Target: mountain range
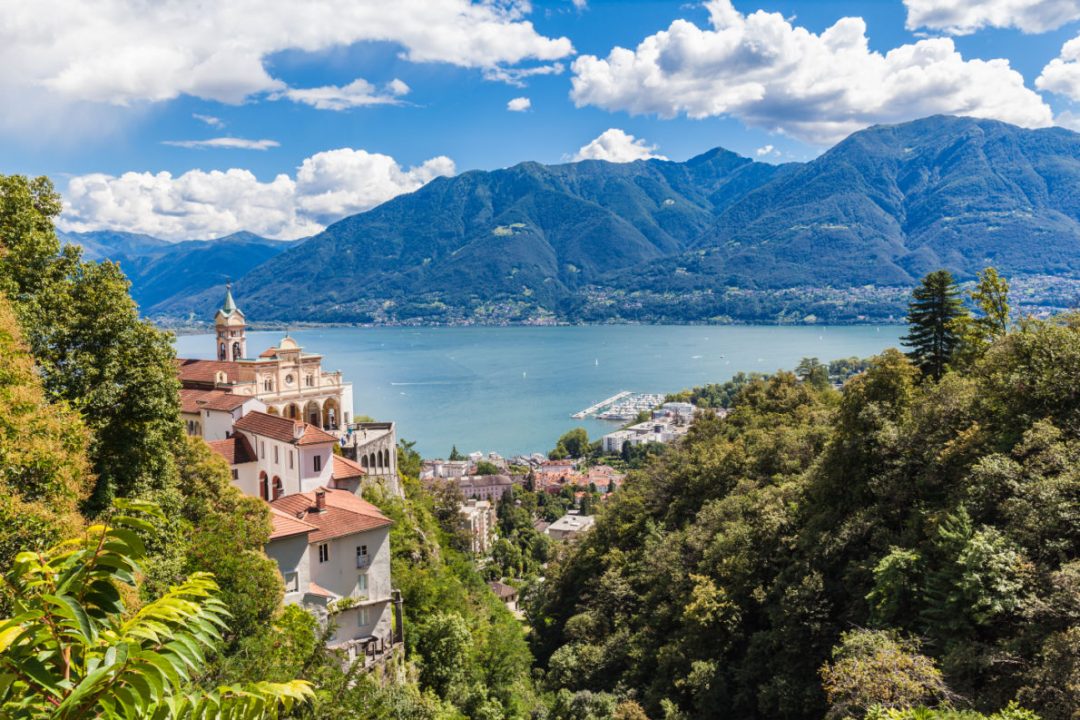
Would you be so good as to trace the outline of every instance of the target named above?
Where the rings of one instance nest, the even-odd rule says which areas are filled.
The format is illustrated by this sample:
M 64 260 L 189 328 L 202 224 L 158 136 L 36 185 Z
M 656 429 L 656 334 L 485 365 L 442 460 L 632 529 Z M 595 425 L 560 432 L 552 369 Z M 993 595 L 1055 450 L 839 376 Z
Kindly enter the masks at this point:
M 84 258 L 91 260 L 112 260 L 118 263 L 132 283 L 131 295 L 146 313 L 153 315 L 159 305 L 188 302 L 190 298 L 210 288 L 218 291 L 228 280 L 238 278 L 297 243 L 267 239 L 244 231 L 215 239 L 171 242 L 147 235 L 116 231 L 92 231 L 79 233 L 59 233 L 63 243 L 81 245 Z
M 811 162 L 775 165 L 755 161 L 718 148 L 681 163 L 655 159 L 625 163 L 592 160 L 548 166 L 529 161 L 503 170 L 469 172 L 434 180 L 421 189 L 335 223 L 314 237 L 290 246 L 252 237 L 160 249 L 150 237 L 128 237 L 114 247 L 147 247 L 124 264 L 148 315 L 206 317 L 220 300 L 220 282 L 225 275 L 238 278 L 233 291 L 250 318 L 347 322 L 667 321 L 812 319 L 839 322 L 878 319 L 901 315 L 907 291 L 925 273 L 945 266 L 964 281 L 989 264 L 1029 288 L 1024 301 L 1037 306 L 1042 292 L 1059 305 L 1074 303 L 1060 282 L 1080 280 L 1080 135 L 1062 128 L 1026 129 L 991 120 L 937 116 L 898 125 L 874 127 L 855 133 Z M 200 275 L 214 257 L 214 282 Z M 232 253 L 243 242 L 262 249 Z

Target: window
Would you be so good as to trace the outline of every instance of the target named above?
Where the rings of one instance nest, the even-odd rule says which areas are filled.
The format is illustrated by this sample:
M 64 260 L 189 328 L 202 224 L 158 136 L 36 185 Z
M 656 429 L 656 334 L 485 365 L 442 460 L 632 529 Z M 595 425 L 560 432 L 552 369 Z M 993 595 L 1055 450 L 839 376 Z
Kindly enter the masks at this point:
M 288 461 L 289 469 L 293 469 L 294 465 L 294 458 L 293 451 L 290 450 L 288 454 Z
M 231 473 L 232 480 L 238 480 L 238 469 L 233 469 L 232 468 Z
M 275 464 L 279 464 L 279 447 L 275 445 L 273 448 L 273 460 Z
M 363 568 L 367 567 L 369 563 L 368 550 L 367 545 L 360 545 L 362 546 L 357 546 L 356 551 L 357 568 Z
M 308 374 L 305 378 L 306 386 L 310 387 L 314 386 L 314 378 L 312 375 Z
M 329 560 L 329 547 L 327 543 L 323 543 L 318 546 L 319 562 L 324 563 Z
M 260 441 L 260 459 L 265 459 L 265 441 Z
M 313 459 L 314 467 L 314 472 L 320 472 L 321 470 L 322 460 L 320 455 L 315 455 Z
M 274 476 L 272 483 L 273 491 L 273 499 L 279 499 L 283 494 L 283 485 L 282 481 L 279 476 Z
M 294 380 L 294 378 L 292 374 L 287 374 L 285 378 L 285 383 L 288 385 L 292 385 Z
M 299 578 L 297 572 L 289 572 L 284 574 L 285 588 L 287 592 L 299 592 Z
M 361 593 L 366 593 L 368 589 L 368 578 L 366 573 L 363 573 L 358 576 L 357 591 Z
M 369 624 L 370 614 L 370 608 L 366 607 L 359 607 L 357 610 L 357 624 L 359 628 Z

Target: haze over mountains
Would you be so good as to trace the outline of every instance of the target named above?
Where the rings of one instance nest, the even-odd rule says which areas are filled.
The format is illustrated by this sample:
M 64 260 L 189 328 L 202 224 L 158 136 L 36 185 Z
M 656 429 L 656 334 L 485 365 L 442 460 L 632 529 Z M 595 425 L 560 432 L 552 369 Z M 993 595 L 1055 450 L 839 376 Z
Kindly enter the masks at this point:
M 112 239 L 147 314 L 163 316 L 207 315 L 221 298 L 217 287 L 226 275 L 238 279 L 233 292 L 250 316 L 263 320 L 374 321 L 519 321 L 552 318 L 575 320 L 768 320 L 812 314 L 826 321 L 876 319 L 902 311 L 903 293 L 925 273 L 943 266 L 968 279 L 989 263 L 1013 278 L 1080 278 L 1080 135 L 1061 128 L 1027 130 L 996 121 L 937 116 L 899 125 L 874 127 L 854 134 L 811 162 L 769 166 L 718 148 L 681 163 L 654 159 L 622 164 L 596 161 L 550 166 L 529 162 L 490 172 L 474 171 L 437 179 L 417 191 L 331 225 L 324 232 L 292 246 L 251 236 L 162 248 L 143 235 Z

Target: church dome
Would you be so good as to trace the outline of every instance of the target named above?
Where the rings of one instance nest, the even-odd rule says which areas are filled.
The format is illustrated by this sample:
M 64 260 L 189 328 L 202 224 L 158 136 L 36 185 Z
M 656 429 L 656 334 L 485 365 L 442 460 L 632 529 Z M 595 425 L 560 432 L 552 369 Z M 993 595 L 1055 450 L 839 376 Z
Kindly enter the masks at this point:
M 278 347 L 279 350 L 297 350 L 301 348 L 296 341 L 292 337 L 287 336 L 283 338 Z

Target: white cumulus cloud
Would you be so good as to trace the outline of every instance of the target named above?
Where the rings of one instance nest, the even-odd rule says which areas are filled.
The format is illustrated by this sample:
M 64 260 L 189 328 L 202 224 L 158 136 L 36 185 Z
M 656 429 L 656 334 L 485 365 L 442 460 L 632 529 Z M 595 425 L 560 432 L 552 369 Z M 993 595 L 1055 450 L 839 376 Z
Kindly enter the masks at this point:
M 407 94 L 410 90 L 409 86 L 398 78 L 391 81 L 381 93 L 376 87 L 362 78 L 358 78 L 345 86 L 335 86 L 331 85 L 311 88 L 289 88 L 273 95 L 275 98 L 284 97 L 296 102 L 310 105 L 316 109 L 338 111 L 358 107 L 375 105 L 398 104 L 402 102 L 401 97 Z
M 908 12 L 906 26 L 912 30 L 923 28 L 943 31 L 954 34 L 969 34 L 986 27 L 1005 28 L 1015 28 L 1027 33 L 1040 33 L 1055 29 L 1080 17 L 1080 0 L 980 0 L 976 2 L 951 0 L 903 0 Z
M 41 90 L 49 97 L 33 99 L 44 107 L 56 99 L 124 105 L 167 100 L 184 95 L 237 104 L 256 94 L 284 91 L 286 84 L 272 75 L 266 57 L 284 50 L 316 52 L 364 41 L 391 42 L 401 46 L 403 58 L 413 62 L 437 62 L 490 70 L 515 66 L 525 61 L 551 62 L 574 52 L 569 38 L 543 36 L 527 18 L 528 2 L 492 2 L 488 0 L 332 0 L 216 0 L 212 2 L 147 2 L 143 0 L 111 0 L 89 3 L 84 0 L 39 0 L 0 3 L 0 99 L 7 105 L 28 100 L 27 92 Z
M 195 140 L 171 140 L 163 141 L 163 144 L 178 147 L 193 149 L 204 149 L 208 148 L 231 149 L 265 150 L 280 146 L 279 142 L 269 139 L 254 140 L 234 137 L 220 137 L 211 139 Z
M 1058 57 L 1050 61 L 1043 69 L 1035 84 L 1039 89 L 1063 95 L 1073 100 L 1080 100 L 1080 35 L 1067 42 L 1063 46 Z
M 455 165 L 448 157 L 435 157 L 413 168 L 404 168 L 390 156 L 357 149 L 343 148 L 315 154 L 302 162 L 293 178 L 283 173 L 268 181 L 261 181 L 247 169 L 193 170 L 175 176 L 170 173 L 130 172 L 117 176 L 98 173 L 72 177 L 64 193 L 65 207 L 59 225 L 66 231 L 110 229 L 144 233 L 168 239 L 213 238 L 244 230 L 273 238 L 292 239 L 318 233 L 327 224 L 348 215 L 366 210 L 403 193 L 414 191 L 436 177 L 455 174 Z
M 527 97 L 516 97 L 507 102 L 507 110 L 514 112 L 523 112 L 531 108 L 531 100 Z
M 657 146 L 649 146 L 644 139 L 639 139 L 618 128 L 610 128 L 579 149 L 572 159 L 576 161 L 592 159 L 621 163 L 654 158 L 667 160 L 665 156 L 656 154 Z
M 764 157 L 774 153 L 775 147 L 770 144 L 765 145 L 756 149 L 755 153 L 757 157 Z
M 1004 60 L 963 59 L 950 38 L 934 38 L 900 46 L 884 54 L 870 51 L 862 18 L 844 17 L 819 35 L 792 24 L 780 14 L 759 11 L 743 16 L 726 0 L 709 0 L 711 28 L 706 30 L 684 20 L 676 20 L 666 29 L 644 39 L 634 50 L 615 46 L 605 59 L 586 54 L 573 61 L 572 98 L 578 106 L 592 105 L 609 110 L 672 117 L 681 114 L 696 118 L 732 115 L 753 126 L 786 133 L 820 145 L 830 144 L 870 124 L 902 121 L 939 113 L 993 118 L 1033 128 L 1052 124 L 1052 111 L 1037 93 L 1025 86 L 1023 77 Z

